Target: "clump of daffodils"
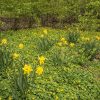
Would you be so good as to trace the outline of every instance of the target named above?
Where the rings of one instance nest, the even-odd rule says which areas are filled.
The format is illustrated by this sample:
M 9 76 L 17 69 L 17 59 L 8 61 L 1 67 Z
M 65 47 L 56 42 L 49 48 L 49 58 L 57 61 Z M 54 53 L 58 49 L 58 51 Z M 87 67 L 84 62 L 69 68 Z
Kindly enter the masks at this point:
M 6 40 L 5 38 L 1 40 L 1 45 L 3 45 L 7 44 L 7 38 Z
M 90 38 L 86 37 L 85 37 L 80 38 L 84 41 L 90 41 Z
M 42 38 L 45 36 L 43 34 L 39 36 Z
M 20 43 L 19 46 L 20 49 L 23 49 L 24 48 L 24 44 Z
M 40 65 L 43 65 L 45 62 L 46 58 L 44 56 L 40 56 L 38 59 L 40 67 L 39 65 L 36 69 L 36 74 L 41 75 L 43 72 L 43 66 Z
M 46 36 L 48 33 L 47 29 L 44 29 L 43 32 Z
M 100 37 L 98 36 L 95 37 L 97 38 L 95 39 L 100 40 Z
M 62 43 L 60 42 L 56 43 L 59 45 L 57 46 L 62 46 Z
M 59 100 L 58 96 L 56 94 L 55 99 L 55 100 Z
M 12 98 L 13 97 L 9 96 L 8 100 L 12 100 Z
M 39 36 L 42 38 L 44 38 L 48 33 L 47 29 L 43 29 L 43 31 L 41 35 Z
M 91 39 L 87 37 L 87 38 L 84 39 L 87 41 L 89 41 Z
M 65 38 L 61 38 L 60 41 L 61 42 L 58 42 L 59 47 L 60 46 L 65 45 L 69 44 L 68 43 Z
M 19 58 L 19 54 L 18 53 L 14 53 L 13 55 L 13 59 L 18 59 Z
M 73 43 L 68 44 L 71 46 L 69 47 L 74 47 L 76 45 Z
M 38 66 L 36 69 L 36 74 L 41 75 L 43 72 L 43 67 L 42 66 Z
M 37 59 L 39 60 L 39 64 L 42 65 L 44 64 L 46 58 L 43 56 L 41 56 Z
M 23 68 L 24 73 L 25 75 L 29 75 L 33 70 L 31 66 L 26 64 L 25 64 Z

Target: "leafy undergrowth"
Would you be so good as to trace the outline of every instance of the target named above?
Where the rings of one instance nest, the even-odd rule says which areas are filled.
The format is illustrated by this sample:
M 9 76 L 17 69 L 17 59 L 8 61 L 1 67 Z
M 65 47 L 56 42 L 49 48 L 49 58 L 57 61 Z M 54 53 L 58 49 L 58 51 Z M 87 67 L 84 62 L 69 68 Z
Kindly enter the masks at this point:
M 1 41 L 0 50 L 0 56 L 1 54 L 0 63 L 0 71 L 0 96 L 1 100 L 13 99 L 16 100 L 99 100 L 100 98 L 100 44 L 100 33 L 84 32 L 75 32 L 64 30 L 57 30 L 46 28 L 38 28 L 36 29 L 25 30 L 13 31 L 9 31 L 1 33 L 0 32 L 1 36 L 0 41 Z M 20 89 L 16 87 L 16 82 L 15 84 L 16 76 L 19 76 L 19 80 L 21 76 L 22 78 L 25 73 L 25 71 L 23 74 L 24 69 L 22 72 L 19 69 L 23 69 L 23 65 L 30 65 L 32 68 L 27 78 L 28 78 L 26 83 L 28 83 L 27 93 L 22 91 L 20 93 Z M 21 82 L 23 83 L 18 83 L 20 88 L 24 90 L 23 84 L 25 83 Z M 36 71 L 36 69 L 38 66 L 42 68 L 40 72 Z M 21 93 L 26 95 L 26 97 L 21 97 Z M 42 58 L 41 62 L 39 62 L 39 57 L 43 57 Z M 7 53 L 5 57 L 4 55 L 5 55 L 4 50 Z M 6 56 L 10 54 L 10 57 Z M 25 88 L 26 90 L 26 86 L 25 84 Z

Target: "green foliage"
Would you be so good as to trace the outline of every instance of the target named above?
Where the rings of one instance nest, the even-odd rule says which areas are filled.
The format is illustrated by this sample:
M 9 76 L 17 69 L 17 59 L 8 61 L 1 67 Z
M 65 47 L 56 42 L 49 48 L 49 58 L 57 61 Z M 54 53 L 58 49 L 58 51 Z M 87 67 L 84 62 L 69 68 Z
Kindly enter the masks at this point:
M 67 55 L 66 57 L 67 49 L 64 47 L 56 47 L 52 49 L 52 52 L 50 61 L 53 62 L 54 67 L 55 66 L 60 66 L 68 64 L 67 63 L 67 58 L 66 60 Z
M 99 0 L 81 0 L 83 1 L 77 0 L 70 1 L 68 0 L 33 0 L 21 0 L 19 3 L 19 0 L 0 0 L 0 16 L 17 17 L 33 17 L 37 24 L 40 24 L 52 26 L 58 26 L 62 27 L 67 25 L 69 24 L 71 25 L 76 23 L 77 24 L 78 24 L 81 30 L 99 30 L 100 24 L 99 20 L 100 18 L 100 4 Z
M 19 70 L 18 75 L 14 75 L 14 81 L 12 87 L 13 92 L 12 93 L 14 99 L 17 100 L 26 100 L 27 96 L 28 86 L 29 88 L 28 84 L 28 80 L 27 76 L 23 74 L 22 68 L 19 68 Z
M 98 47 L 97 46 L 95 41 L 91 41 L 93 42 L 88 42 L 84 44 L 83 45 L 83 51 L 85 56 L 89 58 L 87 59 L 93 60 L 99 52 L 100 48 Z
M 11 66 L 12 65 L 12 61 L 11 52 L 10 54 L 9 50 L 6 50 L 8 49 L 4 46 L 0 46 L 0 69 L 3 70 L 1 69 L 8 67 L 6 66 Z
M 78 33 L 70 32 L 67 37 L 68 42 L 71 43 L 69 42 L 73 43 L 77 43 L 80 36 L 80 34 Z
M 58 98 L 59 99 L 64 100 L 68 99 L 69 100 L 79 100 L 77 99 L 86 100 L 99 100 L 100 96 L 99 97 L 100 92 L 99 71 L 100 61 L 96 59 L 97 60 L 89 60 L 91 56 L 95 52 L 99 51 L 99 47 L 100 42 L 99 39 L 100 33 L 98 32 L 82 32 L 80 33 L 80 37 L 78 42 L 75 42 L 75 45 L 71 47 L 69 42 L 67 45 L 65 45 L 59 46 L 58 43 L 61 37 L 64 38 L 68 38 L 66 37 L 69 32 L 66 32 L 66 30 L 48 29 L 48 34 L 43 37 L 41 37 L 41 33 L 43 33 L 43 29 L 39 28 L 35 29 L 26 30 L 14 31 L 9 31 L 5 33 L 7 34 L 1 33 L 1 39 L 5 37 L 8 41 L 7 45 L 7 49 L 13 56 L 13 53 L 17 53 L 20 55 L 19 58 L 13 60 L 13 66 L 3 69 L 3 71 L 0 71 L 0 97 L 5 100 L 6 100 L 11 96 L 13 99 L 18 100 L 30 100 L 34 99 L 39 100 L 54 100 Z M 42 54 L 45 58 L 45 62 L 43 65 L 43 74 L 34 76 L 36 67 L 39 66 L 38 56 Z M 22 69 L 22 68 L 24 64 L 28 64 L 32 65 L 32 69 L 33 69 L 32 73 L 28 76 L 24 75 Z M 49 41 L 46 46 L 50 46 L 50 48 L 48 49 L 42 49 L 45 51 L 40 50 L 41 45 L 38 44 L 40 41 L 43 46 L 45 42 L 41 42 L 41 38 Z M 24 48 L 20 49 L 19 46 L 20 42 L 24 44 Z M 81 36 L 85 38 L 83 39 L 87 39 L 82 41 Z M 91 41 L 95 41 L 95 43 L 93 42 Z M 51 43 L 52 45 L 51 47 L 50 45 Z M 89 39 L 86 38 L 88 37 Z
M 47 36 L 43 36 L 42 38 L 41 36 L 38 42 L 38 46 L 37 49 L 41 52 L 47 51 L 48 50 L 53 46 L 55 41 L 49 39 Z

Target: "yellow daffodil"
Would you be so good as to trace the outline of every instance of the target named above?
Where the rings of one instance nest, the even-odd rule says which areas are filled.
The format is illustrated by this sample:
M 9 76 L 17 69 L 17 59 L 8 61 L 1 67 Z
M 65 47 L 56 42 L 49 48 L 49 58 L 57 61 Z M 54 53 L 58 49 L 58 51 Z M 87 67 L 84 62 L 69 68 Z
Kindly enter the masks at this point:
M 89 41 L 90 39 L 90 38 L 82 36 L 81 39 L 84 41 Z
M 1 44 L 7 44 L 7 39 L 2 39 L 1 42 Z
M 97 38 L 95 39 L 100 40 L 100 37 L 98 36 L 95 37 Z
M 76 45 L 74 43 L 70 43 L 70 47 L 74 47 Z
M 12 98 L 13 97 L 9 96 L 8 100 L 12 100 Z
M 47 29 L 44 29 L 43 32 L 46 36 L 48 33 Z
M 40 65 L 44 64 L 45 58 L 44 56 L 41 56 L 38 58 L 39 62 Z
M 19 58 L 19 54 L 15 53 L 13 55 L 13 59 L 15 59 Z
M 0 99 L 1 100 L 2 100 L 1 96 Z
M 68 43 L 65 38 L 61 38 L 61 40 L 60 40 L 64 46 L 65 45 L 68 44 Z
M 19 45 L 20 50 L 21 49 L 25 48 L 24 47 L 24 46 L 21 42 Z
M 67 40 L 65 38 L 61 38 L 60 42 L 61 40 L 62 42 Z
M 63 44 L 66 45 L 69 43 L 67 41 L 63 41 Z
M 34 96 L 33 98 L 32 96 L 32 100 L 35 100 Z
M 58 96 L 56 94 L 55 100 L 59 100 Z
M 43 38 L 45 36 L 43 34 L 39 37 Z
M 89 41 L 91 39 L 89 38 L 85 38 L 86 41 Z
M 29 65 L 25 64 L 23 68 L 24 74 L 28 74 L 29 75 L 32 71 L 32 67 Z
M 36 74 L 41 75 L 43 72 L 43 67 L 42 66 L 38 66 L 36 69 Z

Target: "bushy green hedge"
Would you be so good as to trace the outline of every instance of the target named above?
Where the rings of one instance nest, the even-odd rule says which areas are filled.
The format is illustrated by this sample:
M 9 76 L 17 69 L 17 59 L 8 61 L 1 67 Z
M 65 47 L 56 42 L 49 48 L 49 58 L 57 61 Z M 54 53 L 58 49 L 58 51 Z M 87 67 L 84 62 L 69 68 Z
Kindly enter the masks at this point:
M 100 1 L 98 0 L 81 0 L 83 1 L 77 0 L 32 0 L 21 0 L 19 3 L 19 0 L 0 0 L 0 16 L 18 17 L 25 16 L 31 16 L 35 19 L 38 24 L 42 24 L 46 25 L 51 26 L 50 23 L 57 23 L 56 27 L 57 26 L 62 26 L 62 24 L 67 24 L 78 23 L 80 28 L 83 30 L 100 30 L 100 21 L 99 23 L 100 15 Z

